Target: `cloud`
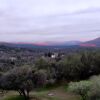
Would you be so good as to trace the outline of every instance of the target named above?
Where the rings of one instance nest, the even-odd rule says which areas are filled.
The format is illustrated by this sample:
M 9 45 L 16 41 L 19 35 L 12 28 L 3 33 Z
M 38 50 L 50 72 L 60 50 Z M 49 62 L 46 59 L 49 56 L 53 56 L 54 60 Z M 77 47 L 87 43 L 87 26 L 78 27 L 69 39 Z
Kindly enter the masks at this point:
M 44 0 L 0 0 L 0 41 L 14 42 L 21 41 L 33 42 L 40 41 L 45 41 L 49 40 L 54 41 L 54 40 L 58 41 L 67 40 L 82 40 L 86 40 L 94 38 L 100 36 L 100 32 L 99 28 L 100 24 L 100 1 L 98 0 L 48 0 L 50 1 Z M 88 38 L 85 37 L 89 36 L 88 37 Z

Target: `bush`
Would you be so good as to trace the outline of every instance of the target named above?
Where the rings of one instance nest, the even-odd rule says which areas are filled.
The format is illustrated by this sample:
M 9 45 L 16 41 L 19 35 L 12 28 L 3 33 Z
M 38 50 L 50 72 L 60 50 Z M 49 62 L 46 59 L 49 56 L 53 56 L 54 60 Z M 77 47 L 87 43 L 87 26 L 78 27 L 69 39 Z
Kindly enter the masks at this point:
M 80 95 L 82 99 L 82 100 L 86 100 L 86 99 L 88 96 L 88 91 L 89 91 L 92 84 L 90 81 L 81 81 L 79 82 L 73 82 L 69 83 L 68 89 L 69 91 Z
M 89 92 L 89 96 L 90 100 L 98 100 L 99 99 L 100 100 L 100 76 L 94 76 L 90 79 L 92 83 L 92 84 L 91 88 Z
M 46 85 L 47 75 L 45 70 L 39 70 L 35 72 L 33 77 L 34 81 L 34 84 L 36 88 Z

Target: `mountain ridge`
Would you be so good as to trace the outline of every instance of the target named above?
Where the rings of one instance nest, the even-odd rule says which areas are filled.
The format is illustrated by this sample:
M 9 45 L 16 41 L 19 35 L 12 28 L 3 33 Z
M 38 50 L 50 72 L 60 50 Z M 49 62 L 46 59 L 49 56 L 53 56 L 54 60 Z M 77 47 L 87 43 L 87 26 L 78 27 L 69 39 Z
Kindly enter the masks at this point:
M 82 45 L 81 43 L 81 46 L 87 46 L 96 47 L 100 47 L 100 37 L 97 38 L 86 42 L 85 41 Z
M 100 37 L 97 38 L 89 41 L 84 42 L 78 41 L 72 41 L 58 42 L 51 41 L 45 42 L 31 43 L 21 43 L 23 42 L 17 43 L 4 42 L 0 42 L 0 45 L 8 46 L 13 47 L 19 47 L 26 48 L 39 47 L 44 47 L 48 46 L 46 47 L 52 46 L 50 47 L 59 46 L 67 46 L 65 47 L 70 46 L 75 46 L 88 47 L 100 47 Z

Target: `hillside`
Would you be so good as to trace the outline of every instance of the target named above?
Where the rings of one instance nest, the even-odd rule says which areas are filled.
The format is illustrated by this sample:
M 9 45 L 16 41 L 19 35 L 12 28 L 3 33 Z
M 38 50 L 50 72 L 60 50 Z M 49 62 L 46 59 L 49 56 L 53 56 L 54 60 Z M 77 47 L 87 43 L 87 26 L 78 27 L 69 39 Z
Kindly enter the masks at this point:
M 78 46 L 85 47 L 100 47 L 100 37 L 98 38 L 96 38 L 96 39 L 84 42 L 78 41 L 72 41 L 58 42 L 52 42 L 48 41 L 50 42 L 38 43 L 12 43 L 2 42 L 1 41 L 0 46 L 16 47 L 23 48 L 45 48 L 43 47 L 50 48 L 54 47 L 52 48 L 57 47 L 61 47 L 59 48 L 64 47 L 80 47 Z
M 97 38 L 93 40 L 82 43 L 81 46 L 94 47 L 100 47 L 100 37 L 98 38 Z

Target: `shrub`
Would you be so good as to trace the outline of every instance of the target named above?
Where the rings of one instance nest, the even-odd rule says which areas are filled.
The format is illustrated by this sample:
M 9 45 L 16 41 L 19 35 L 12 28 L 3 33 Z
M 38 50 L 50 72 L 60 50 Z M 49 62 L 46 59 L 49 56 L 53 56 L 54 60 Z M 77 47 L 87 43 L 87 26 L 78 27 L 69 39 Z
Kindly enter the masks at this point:
M 80 95 L 82 99 L 82 100 L 86 100 L 86 99 L 88 96 L 88 91 L 89 91 L 92 84 L 90 81 L 81 81 L 79 82 L 73 82 L 69 83 L 68 89 L 69 91 Z
M 100 100 L 100 76 L 94 76 L 90 79 L 92 83 L 92 84 L 91 88 L 89 92 L 89 96 L 90 100 L 98 100 L 99 99 Z

